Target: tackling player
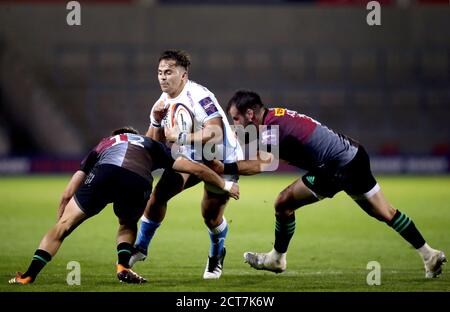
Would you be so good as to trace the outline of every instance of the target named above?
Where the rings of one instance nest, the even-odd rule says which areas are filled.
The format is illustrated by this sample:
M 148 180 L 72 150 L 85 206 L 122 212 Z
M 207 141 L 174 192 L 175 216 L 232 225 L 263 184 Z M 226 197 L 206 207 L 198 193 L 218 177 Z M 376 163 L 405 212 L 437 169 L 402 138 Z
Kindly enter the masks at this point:
M 396 231 L 418 251 L 424 263 L 427 278 L 438 277 L 446 260 L 443 252 L 432 248 L 428 245 L 410 217 L 399 210 L 392 207 L 386 199 L 371 171 L 369 157 L 362 145 L 348 137 L 333 131 L 308 116 L 282 108 L 265 108 L 258 94 L 245 90 L 240 90 L 229 100 L 227 111 L 232 118 L 235 125 L 267 126 L 260 135 L 261 144 L 278 145 L 279 158 L 294 166 L 307 170 L 305 175 L 291 184 L 280 193 L 275 203 L 275 239 L 274 248 L 268 253 L 260 253 L 248 252 L 244 254 L 245 261 L 255 268 L 277 272 L 283 272 L 286 268 L 286 254 L 289 243 L 295 231 L 295 210 L 301 207 L 318 201 L 324 198 L 330 198 L 340 191 L 345 191 L 367 214 L 385 223 Z M 261 172 L 264 164 L 261 160 L 251 160 L 225 165 L 225 173 L 249 175 Z
M 113 203 L 114 212 L 119 220 L 119 227 L 117 237 L 117 249 L 118 255 L 117 276 L 120 281 L 130 283 L 142 283 L 147 281 L 131 270 L 129 265 L 137 230 L 137 223 L 142 214 L 150 195 L 153 178 L 151 172 L 159 168 L 170 168 L 177 171 L 190 173 L 222 189 L 229 191 L 233 198 L 238 199 L 239 195 L 238 186 L 230 182 L 226 182 L 210 169 L 202 164 L 195 163 L 180 156 L 176 160 L 172 158 L 170 151 L 162 144 L 142 135 L 138 135 L 136 130 L 129 128 L 122 128 L 114 131 L 111 137 L 104 138 L 82 161 L 80 170 L 75 173 L 64 191 L 58 211 L 58 220 L 55 226 L 49 230 L 42 240 L 27 271 L 23 274 L 19 272 L 8 283 L 13 284 L 25 284 L 32 283 L 43 268 L 55 255 L 65 238 L 79 225 L 87 219 L 97 214 L 109 203 Z
M 159 60 L 158 71 L 158 80 L 163 93 L 153 107 L 150 115 L 151 121 L 147 135 L 155 140 L 162 141 L 175 141 L 177 146 L 181 146 L 181 153 L 191 159 L 198 161 L 218 159 L 226 163 L 242 160 L 242 150 L 229 124 L 225 114 L 214 95 L 206 88 L 188 79 L 188 71 L 190 64 L 190 57 L 185 51 L 169 50 L 162 53 Z M 171 198 L 185 189 L 199 183 L 198 179 L 170 170 L 165 170 L 152 195 L 141 219 L 141 224 L 136 244 L 136 252 L 132 257 L 130 262 L 131 266 L 137 261 L 146 259 L 150 242 L 155 232 L 165 217 L 168 202 Z M 225 250 L 224 243 L 228 229 L 228 225 L 224 215 L 224 210 L 229 198 L 228 194 L 210 184 L 205 183 L 201 209 L 205 224 L 208 228 L 211 243 L 206 267 L 203 275 L 203 279 L 219 279 L 222 273 Z M 175 104 L 182 104 L 190 110 L 192 114 L 194 128 L 193 133 L 182 132 L 178 133 L 176 127 L 172 128 L 164 127 L 163 119 L 169 106 Z M 237 181 L 237 174 L 223 177 L 228 181 Z M 209 144 L 210 149 L 205 149 L 205 143 Z

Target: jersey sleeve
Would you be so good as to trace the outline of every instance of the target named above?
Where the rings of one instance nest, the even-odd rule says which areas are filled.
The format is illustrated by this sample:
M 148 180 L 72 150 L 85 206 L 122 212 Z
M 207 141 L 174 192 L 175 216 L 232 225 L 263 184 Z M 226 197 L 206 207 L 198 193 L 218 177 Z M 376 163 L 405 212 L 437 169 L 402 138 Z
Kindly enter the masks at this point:
M 172 168 L 173 164 L 175 161 L 172 156 L 170 149 L 160 142 L 156 141 L 152 141 L 151 148 L 150 146 L 150 151 L 153 162 L 153 164 L 152 171 L 161 168 Z
M 203 92 L 198 94 L 195 100 L 194 107 L 194 115 L 198 122 L 198 123 L 203 124 L 212 118 L 221 117 L 218 107 L 219 107 L 219 103 L 212 93 Z
M 87 174 L 90 172 L 98 161 L 98 157 L 99 155 L 95 147 L 94 149 L 89 152 L 84 158 L 80 164 L 80 170 Z
M 260 134 L 260 141 L 261 145 L 267 147 L 264 149 L 268 152 L 272 152 L 274 147 L 279 145 L 279 140 L 280 136 L 279 129 L 279 125 L 272 125 L 268 124 L 270 125 L 264 125 L 262 130 Z

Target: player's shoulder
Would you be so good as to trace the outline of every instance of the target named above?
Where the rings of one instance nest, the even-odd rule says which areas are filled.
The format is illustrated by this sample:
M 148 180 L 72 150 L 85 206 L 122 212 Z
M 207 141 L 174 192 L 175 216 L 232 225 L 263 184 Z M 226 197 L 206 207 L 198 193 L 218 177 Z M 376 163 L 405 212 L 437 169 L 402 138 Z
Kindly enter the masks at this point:
M 287 111 L 285 108 L 279 107 L 274 107 L 270 108 L 267 108 L 267 112 L 264 119 L 265 121 L 265 123 L 287 116 Z
M 105 146 L 109 146 L 111 141 L 114 136 L 109 136 L 101 138 L 101 139 L 94 148 L 94 150 L 99 151 L 105 148 Z
M 202 85 L 194 81 L 190 80 L 189 79 L 188 86 L 188 91 L 194 99 L 198 101 L 206 97 L 214 97 L 214 95 L 209 89 Z
M 167 147 L 162 143 L 149 137 L 143 135 L 139 135 L 142 137 L 142 142 L 144 147 L 151 150 L 155 151 L 156 150 L 160 150 L 165 151 Z
M 158 144 L 159 142 L 155 140 L 152 139 L 152 138 L 145 135 L 140 134 L 138 135 L 145 144 L 149 144 L 151 145 Z

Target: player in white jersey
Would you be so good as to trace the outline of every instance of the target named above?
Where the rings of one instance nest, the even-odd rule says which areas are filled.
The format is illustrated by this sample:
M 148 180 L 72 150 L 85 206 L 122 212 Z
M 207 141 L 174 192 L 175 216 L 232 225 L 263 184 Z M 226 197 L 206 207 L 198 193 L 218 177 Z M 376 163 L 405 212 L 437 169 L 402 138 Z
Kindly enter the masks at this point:
M 241 148 L 229 124 L 225 114 L 215 97 L 208 89 L 188 79 L 188 70 L 190 63 L 189 55 L 185 51 L 169 50 L 163 52 L 159 60 L 158 71 L 158 79 L 163 93 L 152 109 L 150 116 L 151 121 L 147 134 L 152 139 L 160 141 L 174 142 L 183 147 L 182 153 L 187 157 L 195 161 L 209 160 L 213 157 L 226 163 L 235 161 L 243 158 Z M 181 174 L 172 170 L 165 170 L 161 178 L 151 196 L 144 213 L 135 246 L 136 250 L 130 261 L 131 265 L 147 256 L 149 244 L 156 230 L 165 217 L 168 200 L 185 189 L 198 183 L 200 181 L 187 174 Z M 224 216 L 224 210 L 229 199 L 229 195 L 218 189 L 205 184 L 203 198 L 201 204 L 202 215 L 209 232 L 211 243 L 206 267 L 203 275 L 203 279 L 217 279 L 221 276 L 225 254 L 225 248 L 224 243 L 228 229 L 228 225 Z M 165 127 L 163 120 L 170 104 L 183 104 L 192 112 L 194 129 L 192 133 L 183 132 Z M 237 181 L 237 176 L 224 177 L 230 180 Z M 214 145 L 209 150 L 206 145 Z M 213 152 L 204 154 L 204 150 Z
M 193 134 L 186 133 L 186 137 L 182 137 L 178 138 L 179 129 L 165 129 L 166 140 L 173 141 L 178 141 L 177 143 L 184 143 L 179 140 L 190 142 L 209 142 L 204 138 L 211 139 L 209 134 L 205 136 L 203 130 L 208 122 L 211 121 L 211 128 L 206 130 L 211 133 L 216 132 L 220 138 L 214 139 L 215 147 L 214 152 L 207 148 L 199 148 L 201 144 L 193 145 L 185 143 L 181 152 L 189 159 L 202 162 L 204 160 L 218 159 L 226 163 L 230 163 L 242 158 L 242 151 L 234 133 L 229 124 L 225 113 L 219 104 L 213 93 L 203 86 L 193 81 L 188 80 L 180 94 L 173 99 L 167 93 L 163 93 L 157 102 L 164 107 L 166 112 L 171 105 L 180 104 L 189 109 L 193 118 Z M 158 105 L 154 105 L 152 109 L 152 116 L 154 111 Z M 160 125 L 164 128 L 164 122 Z

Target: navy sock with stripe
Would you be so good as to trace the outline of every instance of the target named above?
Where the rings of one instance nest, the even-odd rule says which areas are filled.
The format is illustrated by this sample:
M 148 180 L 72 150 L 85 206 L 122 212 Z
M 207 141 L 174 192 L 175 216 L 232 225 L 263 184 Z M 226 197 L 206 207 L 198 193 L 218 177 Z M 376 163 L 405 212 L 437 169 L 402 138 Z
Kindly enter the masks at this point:
M 37 278 L 36 277 L 39 273 L 49 261 L 51 261 L 52 257 L 47 251 L 39 249 L 37 249 L 34 254 L 32 261 L 28 269 L 22 276 L 22 278 L 29 277 L 27 276 L 32 277 L 33 281 Z
M 401 212 L 398 209 L 392 220 L 387 224 L 395 230 L 406 240 L 415 248 L 417 249 L 421 247 L 426 243 L 423 237 L 416 227 L 414 223 L 411 218 L 409 218 L 406 214 Z
M 289 243 L 295 231 L 296 224 L 295 219 L 295 215 L 293 212 L 289 217 L 285 218 L 281 218 L 278 216 L 276 216 L 275 231 L 275 241 L 274 248 L 277 252 L 281 253 L 285 253 L 287 251 Z
M 126 268 L 129 268 L 129 261 L 133 251 L 133 247 L 132 244 L 125 242 L 121 242 L 123 243 L 118 244 L 117 248 L 118 256 L 118 263 Z

